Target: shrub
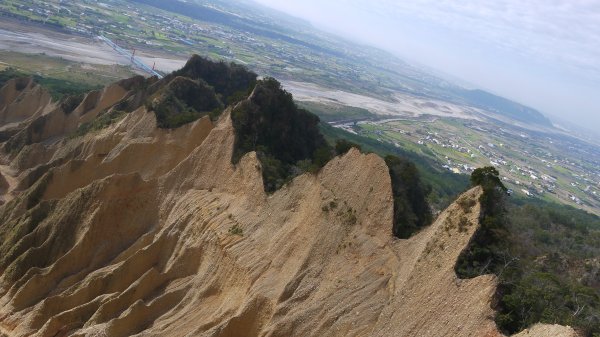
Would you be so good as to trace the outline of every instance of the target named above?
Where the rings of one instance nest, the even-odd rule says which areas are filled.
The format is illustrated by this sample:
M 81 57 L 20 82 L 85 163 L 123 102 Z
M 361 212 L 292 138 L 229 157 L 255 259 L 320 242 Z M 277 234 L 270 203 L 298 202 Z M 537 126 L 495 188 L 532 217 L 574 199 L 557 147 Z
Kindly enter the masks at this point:
M 68 96 L 61 101 L 60 106 L 63 111 L 65 114 L 69 114 L 75 110 L 81 103 L 83 100 L 85 96 L 85 94 L 78 94 L 76 95 L 72 95 Z
M 345 220 L 344 221 L 346 225 L 351 226 L 355 225 L 357 222 L 357 220 L 356 211 L 351 208 L 349 208 L 345 216 Z
M 463 212 L 468 213 L 470 213 L 473 206 L 474 207 L 476 203 L 476 201 L 475 200 L 468 198 L 461 198 L 458 202 L 459 205 L 463 211 Z
M 345 139 L 337 139 L 335 145 L 335 150 L 337 155 L 342 155 L 348 152 L 353 147 L 359 149 L 357 150 L 361 150 L 361 146 L 357 144 L 349 141 Z
M 465 216 L 461 216 L 459 219 L 458 227 L 458 231 L 461 232 L 466 232 L 469 224 L 468 220 Z
M 243 229 L 236 224 L 235 224 L 229 228 L 228 232 L 230 235 L 234 235 L 243 236 Z

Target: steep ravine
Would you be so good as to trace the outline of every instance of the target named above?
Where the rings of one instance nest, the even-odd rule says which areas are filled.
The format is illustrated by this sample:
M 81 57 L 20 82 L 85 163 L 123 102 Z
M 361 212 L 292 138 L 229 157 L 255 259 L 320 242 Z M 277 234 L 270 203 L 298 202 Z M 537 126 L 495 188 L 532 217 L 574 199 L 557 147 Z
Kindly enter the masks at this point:
M 7 201 L 0 208 L 0 336 L 246 336 L 502 336 L 494 326 L 492 300 L 497 286 L 493 275 L 460 281 L 453 272 L 456 261 L 478 227 L 479 205 L 466 209 L 454 203 L 430 226 L 408 240 L 394 239 L 391 234 L 393 211 L 390 176 L 384 160 L 373 154 L 362 154 L 355 149 L 329 162 L 318 174 L 303 174 L 270 196 L 264 192 L 260 164 L 254 153 L 247 153 L 235 167 L 231 162 L 235 135 L 228 109 L 214 122 L 205 117 L 175 129 L 157 129 L 155 115 L 140 105 L 113 124 L 79 137 L 71 135 L 79 126 L 130 96 L 136 85 L 125 81 L 89 95 L 70 113 L 50 101 L 40 86 L 10 82 L 0 92 L 0 130 L 4 136 L 0 161 L 0 199 Z M 576 336 L 573 330 L 566 327 L 540 325 L 517 336 Z M 481 192 L 477 187 L 459 198 L 477 200 Z

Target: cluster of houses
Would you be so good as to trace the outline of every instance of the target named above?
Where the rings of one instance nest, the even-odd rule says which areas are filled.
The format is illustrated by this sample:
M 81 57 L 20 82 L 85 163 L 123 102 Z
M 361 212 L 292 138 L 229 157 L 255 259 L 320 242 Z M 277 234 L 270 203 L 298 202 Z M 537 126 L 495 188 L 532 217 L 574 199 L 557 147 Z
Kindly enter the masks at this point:
M 457 156 L 445 155 L 441 166 L 445 169 L 455 173 L 469 174 L 475 169 L 474 165 L 480 166 L 484 162 L 499 169 L 502 175 L 502 180 L 506 183 L 516 187 L 515 190 L 526 196 L 534 197 L 549 193 L 583 206 L 588 201 L 594 200 L 600 203 L 600 172 L 589 172 L 571 160 L 554 155 L 551 150 L 543 148 L 520 147 L 512 143 L 508 145 L 497 141 L 489 141 L 477 144 L 473 144 L 459 136 L 451 133 L 443 135 L 423 129 L 408 131 L 391 125 L 388 130 L 400 134 L 422 146 L 431 146 L 443 149 L 450 149 L 463 155 Z M 502 129 L 496 130 L 490 130 L 474 125 L 472 129 L 490 134 L 505 137 L 512 137 L 510 132 Z M 374 133 L 379 141 L 386 141 L 400 146 L 395 140 L 386 139 L 384 130 L 375 130 Z M 517 142 L 531 142 L 531 136 L 521 133 L 512 136 Z M 349 124 L 343 127 L 349 131 L 355 132 L 353 126 Z M 583 201 L 582 193 L 588 196 Z M 566 178 L 564 176 L 565 172 L 571 175 Z

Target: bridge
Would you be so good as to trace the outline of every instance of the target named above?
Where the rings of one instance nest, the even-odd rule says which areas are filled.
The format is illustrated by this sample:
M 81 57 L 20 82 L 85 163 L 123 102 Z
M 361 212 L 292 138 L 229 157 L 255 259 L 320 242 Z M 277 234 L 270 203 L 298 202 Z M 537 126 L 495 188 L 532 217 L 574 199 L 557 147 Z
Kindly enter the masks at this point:
M 125 49 L 120 47 L 115 43 L 111 40 L 103 36 L 98 36 L 97 38 L 102 41 L 109 45 L 114 50 L 120 54 L 130 59 L 132 64 L 141 70 L 153 76 L 157 76 L 160 80 L 163 76 L 152 68 L 147 65 L 134 55 L 135 54 Z

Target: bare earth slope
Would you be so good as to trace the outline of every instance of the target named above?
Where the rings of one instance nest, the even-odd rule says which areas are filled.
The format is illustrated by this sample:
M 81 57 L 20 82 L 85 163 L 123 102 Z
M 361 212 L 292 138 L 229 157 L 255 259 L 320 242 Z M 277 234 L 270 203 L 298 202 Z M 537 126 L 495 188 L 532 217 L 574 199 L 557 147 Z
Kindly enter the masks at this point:
M 156 129 L 156 117 L 142 106 L 106 128 L 76 138 L 68 135 L 78 126 L 125 97 L 131 89 L 130 83 L 119 83 L 85 98 L 73 112 L 66 113 L 46 99 L 32 110 L 4 114 L 2 128 L 11 120 L 27 121 L 3 144 L 1 198 L 7 202 L 0 207 L 0 336 L 338 336 L 501 336 L 494 324 L 491 302 L 497 285 L 492 275 L 461 281 L 454 273 L 454 264 L 478 227 L 479 204 L 466 211 L 455 202 L 433 224 L 407 241 L 391 237 L 393 205 L 387 165 L 379 156 L 352 151 L 334 159 L 316 175 L 304 174 L 272 195 L 264 194 L 260 163 L 253 152 L 246 155 L 236 167 L 230 163 L 235 136 L 228 110 L 213 124 L 207 117 L 173 130 Z M 571 328 L 539 325 L 517 336 L 576 336 Z M 482 192 L 477 187 L 460 197 L 476 200 Z M 31 95 L 40 95 L 30 84 Z

